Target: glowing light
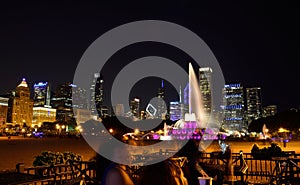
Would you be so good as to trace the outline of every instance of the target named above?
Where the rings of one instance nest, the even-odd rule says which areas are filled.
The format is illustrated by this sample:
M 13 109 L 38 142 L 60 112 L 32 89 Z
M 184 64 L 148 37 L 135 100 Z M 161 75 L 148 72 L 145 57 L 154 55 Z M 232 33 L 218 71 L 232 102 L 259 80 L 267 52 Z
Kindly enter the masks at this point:
M 27 89 L 28 86 L 26 82 L 26 79 L 24 78 L 22 78 L 22 82 L 17 86 L 20 87 L 26 87 Z
M 109 130 L 110 133 L 113 133 L 114 131 L 111 127 Z
M 282 128 L 279 128 L 278 132 L 281 132 L 279 133 L 284 132 L 289 132 L 289 130 L 285 129 L 281 127 Z
M 236 88 L 240 87 L 240 84 L 228 84 L 224 85 L 224 88 Z
M 164 133 L 161 129 L 156 132 L 158 134 L 163 134 Z
M 47 86 L 48 83 L 47 82 L 43 83 L 44 82 L 40 82 L 36 84 L 34 84 L 34 87 L 42 87 Z

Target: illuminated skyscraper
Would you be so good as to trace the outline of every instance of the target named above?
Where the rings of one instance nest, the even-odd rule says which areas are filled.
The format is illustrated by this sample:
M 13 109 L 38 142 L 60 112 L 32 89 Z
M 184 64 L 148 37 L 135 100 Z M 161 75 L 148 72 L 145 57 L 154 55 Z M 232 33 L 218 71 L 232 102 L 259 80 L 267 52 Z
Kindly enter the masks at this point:
M 133 116 L 138 117 L 140 116 L 139 108 L 140 106 L 140 99 L 138 98 L 134 98 L 134 99 L 130 101 L 130 109 Z
M 51 106 L 56 109 L 56 120 L 62 122 L 67 122 L 72 123 L 76 120 L 74 120 L 74 116 L 72 104 L 72 90 L 73 84 L 69 83 L 66 83 L 59 85 L 55 93 L 55 94 L 51 100 Z
M 167 112 L 167 108 L 165 102 L 164 103 L 165 90 L 164 86 L 164 82 L 162 79 L 161 84 L 162 85 L 158 88 L 157 103 L 157 114 L 156 118 L 160 119 L 164 119 L 165 116 Z
M 184 119 L 185 114 L 188 112 L 188 100 L 184 101 L 184 100 L 183 96 L 185 95 L 189 96 L 187 94 L 183 93 L 182 92 L 181 85 L 179 88 L 179 101 L 176 101 L 170 102 L 170 119 L 174 121 L 177 120 Z M 185 90 L 188 92 L 188 89 Z M 183 103 L 186 102 L 186 104 Z M 188 88 L 188 85 L 187 86 Z
M 69 83 L 65 83 L 60 85 L 59 85 L 56 90 L 51 102 L 52 107 L 56 108 L 60 107 L 64 107 L 70 109 L 72 108 L 72 88 L 73 84 Z
M 40 82 L 34 84 L 34 98 L 33 96 L 34 103 L 33 114 L 32 123 L 32 127 L 41 127 L 41 125 L 45 122 L 55 122 L 56 120 L 56 109 L 51 108 L 50 103 L 50 86 L 48 82 Z
M 224 116 L 223 125 L 225 129 L 232 130 L 240 130 L 245 126 L 244 123 L 244 99 L 243 86 L 240 85 L 242 84 L 228 84 L 224 86 L 223 91 L 223 110 Z
M 34 105 L 35 107 L 39 107 L 50 106 L 50 86 L 48 82 L 39 82 L 34 84 L 34 95 L 33 99 L 34 101 Z
M 7 120 L 8 104 L 9 99 L 5 97 L 0 97 L 0 128 L 4 125 L 5 125 Z
M 183 118 L 182 115 L 181 110 L 182 112 L 182 104 L 178 101 L 173 101 L 175 102 L 170 102 L 170 119 L 173 121 L 179 120 Z
M 88 107 L 88 103 L 86 90 L 77 86 L 78 85 L 73 84 L 72 87 L 72 99 L 76 100 L 72 102 L 73 104 L 73 108 L 82 109 L 87 109 Z
M 252 88 L 246 88 L 246 95 L 247 107 L 247 111 L 248 123 L 249 123 L 253 120 L 260 118 L 262 115 L 261 98 L 261 88 L 259 87 L 254 87 Z
M 33 100 L 30 99 L 30 90 L 28 86 L 25 78 L 23 78 L 21 83 L 17 86 L 15 91 L 14 91 L 9 100 L 8 115 L 8 122 L 14 125 L 19 125 L 19 127 L 27 126 L 31 126 L 32 122 L 33 110 Z
M 212 106 L 212 78 L 211 80 L 212 73 L 212 69 L 208 67 L 204 67 L 206 68 L 200 68 L 199 71 L 199 81 L 201 97 L 203 110 L 203 114 L 206 114 L 202 117 L 206 120 L 204 121 L 208 121 L 210 114 L 211 116 Z
M 93 78 L 93 82 L 90 89 L 91 91 L 91 96 L 90 109 L 92 113 L 92 114 L 97 115 L 100 117 L 104 115 L 104 110 L 101 109 L 105 108 L 103 106 L 103 84 L 104 82 L 102 74 L 98 73 L 95 73 Z

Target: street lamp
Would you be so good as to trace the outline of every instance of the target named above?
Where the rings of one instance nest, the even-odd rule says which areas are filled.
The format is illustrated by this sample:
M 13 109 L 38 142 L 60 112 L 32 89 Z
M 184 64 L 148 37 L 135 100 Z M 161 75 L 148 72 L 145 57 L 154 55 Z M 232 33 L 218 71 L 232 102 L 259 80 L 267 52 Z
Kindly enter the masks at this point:
M 56 124 L 56 128 L 58 132 L 58 134 L 60 134 L 61 128 L 59 124 Z

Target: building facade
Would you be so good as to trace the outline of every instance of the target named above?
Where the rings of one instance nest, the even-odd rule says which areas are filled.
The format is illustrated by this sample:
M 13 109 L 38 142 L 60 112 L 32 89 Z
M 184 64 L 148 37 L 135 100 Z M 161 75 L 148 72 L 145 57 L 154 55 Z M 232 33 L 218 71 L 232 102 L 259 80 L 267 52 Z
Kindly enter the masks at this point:
M 104 82 L 103 77 L 101 73 L 95 73 L 93 77 L 93 82 L 90 88 L 91 92 L 90 107 L 91 112 L 93 115 L 97 115 L 98 117 L 102 117 L 105 113 L 104 114 L 105 110 L 101 108 L 103 108 L 103 84 Z
M 55 109 L 48 107 L 33 107 L 33 117 L 32 126 L 30 127 L 36 128 L 41 127 L 41 125 L 45 122 L 55 122 L 56 120 L 56 109 Z
M 66 123 L 75 124 L 75 119 L 73 111 L 72 100 L 72 92 L 73 84 L 69 83 L 66 83 L 59 85 L 54 95 L 51 100 L 51 104 L 52 108 L 56 109 L 56 119 L 58 122 L 62 122 Z
M 124 116 L 125 111 L 124 110 L 124 105 L 122 104 L 117 104 L 115 107 L 115 115 L 118 116 Z
M 165 95 L 165 91 L 164 82 L 162 79 L 161 84 L 162 85 L 158 88 L 157 101 L 157 111 L 156 118 L 160 119 L 164 119 L 166 114 L 167 114 L 167 109 L 164 99 Z
M 78 125 L 84 123 L 91 119 L 93 119 L 92 115 L 90 110 L 86 109 L 80 109 L 76 108 L 75 110 L 74 108 L 74 112 L 76 119 L 77 126 Z
M 245 127 L 244 118 L 244 95 L 243 86 L 240 85 L 242 84 L 226 84 L 223 89 L 223 107 L 222 105 L 224 117 L 223 123 L 223 127 L 228 130 L 234 131 L 236 130 L 240 130 Z
M 212 104 L 213 106 L 212 97 L 212 69 L 209 67 L 199 68 L 199 83 L 201 96 L 203 112 L 204 115 L 203 116 L 205 122 L 207 122 L 208 121 L 213 109 Z
M 32 125 L 33 107 L 34 102 L 30 98 L 30 90 L 28 86 L 25 78 L 23 78 L 21 83 L 17 86 L 15 91 L 13 91 L 11 96 L 9 100 L 8 113 L 8 119 L 7 121 L 13 125 L 19 125 L 21 129 L 25 124 L 27 127 Z
M 73 84 L 71 85 L 72 87 L 72 107 L 77 109 L 88 109 L 88 106 L 87 93 L 85 89 L 77 86 L 78 85 Z
M 7 119 L 8 105 L 9 98 L 4 97 L 0 97 L 0 128 L 4 127 L 6 123 Z
M 173 121 L 179 120 L 183 118 L 182 115 L 181 110 L 182 112 L 182 104 L 178 101 L 172 101 L 174 102 L 170 102 L 170 119 Z
M 277 106 L 275 105 L 268 105 L 270 106 L 263 107 L 262 112 L 262 117 L 266 117 L 273 116 L 276 114 L 277 114 Z
M 246 96 L 247 114 L 248 124 L 251 123 L 252 120 L 255 120 L 261 117 L 262 115 L 262 105 L 261 92 L 261 88 L 259 87 L 255 87 L 251 88 L 246 88 Z
M 138 118 L 140 115 L 140 109 L 139 111 L 140 107 L 140 100 L 139 98 L 135 98 L 131 100 L 130 103 L 130 108 L 132 115 Z
M 34 87 L 34 95 L 33 99 L 34 103 L 33 112 L 32 124 L 31 126 L 32 128 L 36 128 L 41 127 L 42 124 L 46 122 L 55 122 L 56 120 L 56 109 L 51 108 L 50 101 L 51 99 L 50 86 L 48 82 L 39 82 L 34 84 L 33 89 Z
M 33 99 L 34 103 L 34 107 L 39 107 L 50 106 L 50 86 L 48 82 L 39 82 L 34 84 L 34 94 Z

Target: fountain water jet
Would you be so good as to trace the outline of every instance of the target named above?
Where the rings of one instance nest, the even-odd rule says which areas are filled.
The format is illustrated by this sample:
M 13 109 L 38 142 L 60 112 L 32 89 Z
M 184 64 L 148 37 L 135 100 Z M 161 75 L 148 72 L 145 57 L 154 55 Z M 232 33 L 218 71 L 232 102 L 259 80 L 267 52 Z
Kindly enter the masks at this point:
M 185 121 L 196 121 L 197 123 L 197 128 L 205 128 L 207 123 L 204 122 L 203 115 L 204 115 L 203 111 L 203 107 L 201 95 L 200 88 L 197 78 L 191 63 L 189 63 L 189 109 L 188 114 L 185 115 Z M 192 119 L 194 118 L 195 120 Z
M 201 93 L 199 84 L 193 68 L 191 63 L 189 63 L 189 72 L 188 93 L 188 111 L 185 115 L 184 119 L 178 120 L 174 126 L 174 128 L 172 132 L 174 138 L 181 139 L 179 140 L 188 139 L 200 139 L 200 137 L 199 133 L 195 132 L 197 128 L 198 129 L 202 129 L 207 127 L 207 123 L 206 122 L 203 118 L 204 118 Z

